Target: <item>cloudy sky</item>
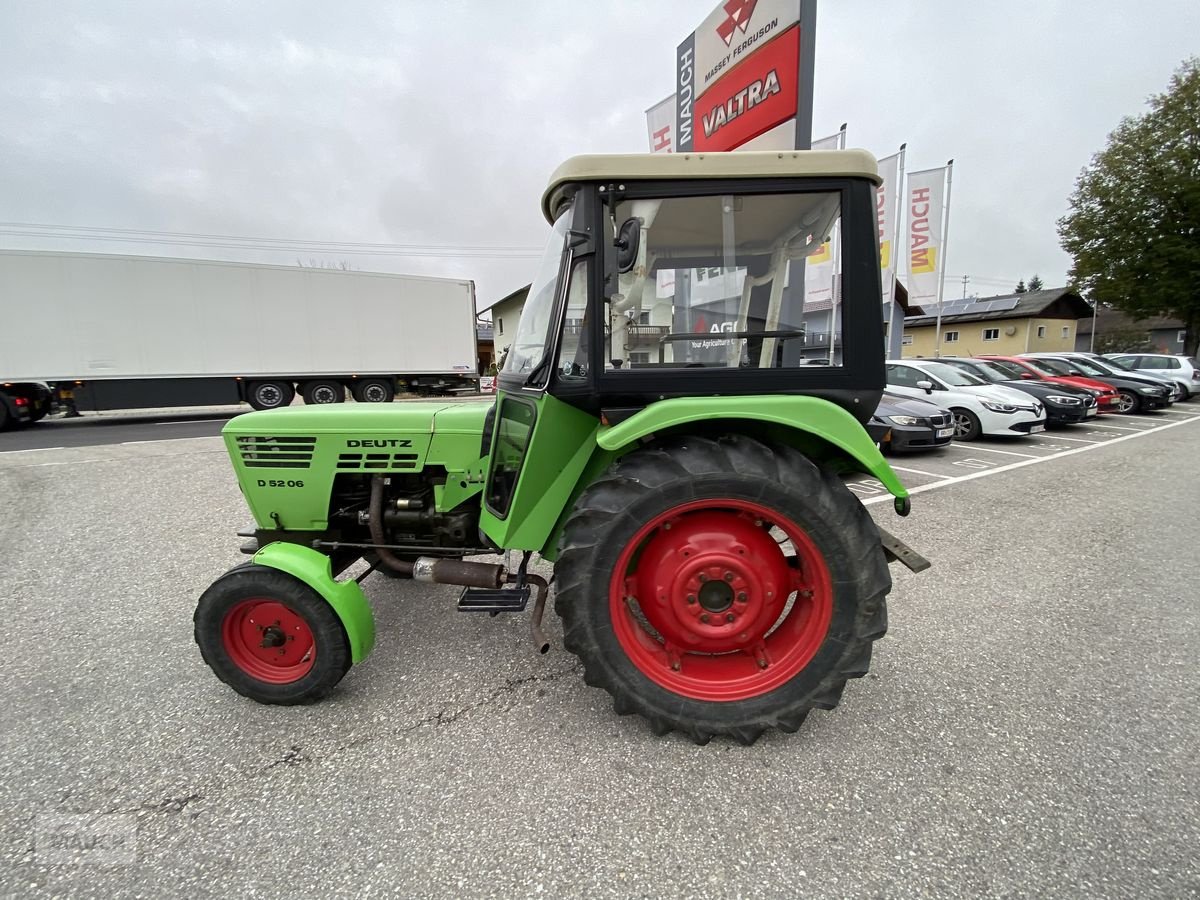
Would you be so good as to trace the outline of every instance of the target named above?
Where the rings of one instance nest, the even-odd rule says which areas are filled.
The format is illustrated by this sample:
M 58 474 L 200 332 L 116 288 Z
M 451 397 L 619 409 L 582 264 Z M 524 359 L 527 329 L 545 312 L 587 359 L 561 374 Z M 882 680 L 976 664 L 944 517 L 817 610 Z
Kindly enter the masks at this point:
M 390 2 L 98 0 L 0 1 L 0 246 L 351 265 L 357 269 L 453 275 L 475 279 L 481 308 L 528 280 L 536 251 L 547 235 L 537 207 L 546 177 L 563 158 L 580 152 L 640 152 L 647 149 L 644 110 L 673 91 L 673 49 L 714 6 L 706 0 Z M 1190 0 L 975 3 L 821 0 L 818 18 L 814 135 L 827 134 L 847 121 L 849 143 L 885 156 L 907 141 L 910 170 L 955 160 L 946 295 L 961 294 L 961 275 L 970 275 L 970 292 L 1000 294 L 1037 271 L 1049 286 L 1063 282 L 1069 263 L 1054 234 L 1075 177 L 1122 116 L 1139 112 L 1185 57 L 1200 53 L 1200 4 Z M 29 225 L 132 230 L 119 241 L 62 238 L 63 231 Z M 276 239 L 279 249 L 265 250 L 218 238 L 206 246 L 164 232 Z M 379 243 L 405 246 L 406 254 L 366 253 Z

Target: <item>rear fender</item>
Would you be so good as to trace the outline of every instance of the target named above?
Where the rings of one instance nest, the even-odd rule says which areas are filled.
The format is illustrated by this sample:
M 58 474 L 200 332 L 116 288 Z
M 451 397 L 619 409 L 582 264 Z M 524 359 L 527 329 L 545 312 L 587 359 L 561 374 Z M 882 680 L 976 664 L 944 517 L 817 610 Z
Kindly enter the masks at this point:
M 274 542 L 259 550 L 253 557 L 253 563 L 277 569 L 296 578 L 311 588 L 327 601 L 341 621 L 348 637 L 353 664 L 358 664 L 367 657 L 373 648 L 375 637 L 375 628 L 370 607 L 359 585 L 354 580 L 338 582 L 332 577 L 330 559 L 320 552 L 301 545 L 284 542 Z
M 837 458 L 819 460 L 823 463 L 871 474 L 898 500 L 908 499 L 908 492 L 860 423 L 842 408 L 824 399 L 805 396 L 773 395 L 754 397 L 694 397 L 669 399 L 657 402 L 617 425 L 600 430 L 596 443 L 604 450 L 617 453 L 634 443 L 656 433 L 677 430 L 691 423 L 703 422 L 708 427 L 716 420 L 749 421 L 769 424 L 782 439 L 796 442 L 802 449 L 815 437 L 835 451 Z

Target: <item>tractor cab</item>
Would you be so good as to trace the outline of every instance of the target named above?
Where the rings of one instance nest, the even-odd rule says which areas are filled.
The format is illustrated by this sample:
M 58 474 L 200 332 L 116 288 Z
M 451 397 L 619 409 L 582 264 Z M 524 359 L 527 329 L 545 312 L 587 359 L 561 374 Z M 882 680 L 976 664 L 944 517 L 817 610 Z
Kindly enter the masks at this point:
M 541 206 L 553 229 L 498 383 L 503 392 L 532 398 L 545 393 L 614 421 L 665 397 L 798 394 L 826 398 L 865 423 L 877 405 L 883 382 L 879 273 L 875 215 L 876 163 L 862 150 L 577 157 L 563 164 L 552 177 Z M 809 311 L 819 328 L 805 328 L 805 285 L 836 254 L 842 258 L 841 317 L 834 317 L 831 288 Z M 809 359 L 821 358 L 833 364 L 809 365 Z

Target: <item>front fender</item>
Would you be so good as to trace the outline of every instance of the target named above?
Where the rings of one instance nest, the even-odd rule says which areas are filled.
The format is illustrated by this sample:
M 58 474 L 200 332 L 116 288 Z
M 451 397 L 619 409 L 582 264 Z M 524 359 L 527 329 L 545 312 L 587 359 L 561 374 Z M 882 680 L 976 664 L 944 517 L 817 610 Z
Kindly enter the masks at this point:
M 715 420 L 748 420 L 768 423 L 819 438 L 841 451 L 863 471 L 872 475 L 898 499 L 908 498 L 908 492 L 860 423 L 842 408 L 826 400 L 807 396 L 773 395 L 745 397 L 691 397 L 662 400 L 649 406 L 619 424 L 600 429 L 596 443 L 604 450 L 615 452 L 653 433 L 673 429 L 695 422 L 711 423 Z
M 367 657 L 373 648 L 375 637 L 375 628 L 371 611 L 365 595 L 354 580 L 339 582 L 333 578 L 329 557 L 315 550 L 298 544 L 277 541 L 260 549 L 253 557 L 253 563 L 274 568 L 293 576 L 314 590 L 329 603 L 343 624 L 350 644 L 352 662 L 356 665 Z

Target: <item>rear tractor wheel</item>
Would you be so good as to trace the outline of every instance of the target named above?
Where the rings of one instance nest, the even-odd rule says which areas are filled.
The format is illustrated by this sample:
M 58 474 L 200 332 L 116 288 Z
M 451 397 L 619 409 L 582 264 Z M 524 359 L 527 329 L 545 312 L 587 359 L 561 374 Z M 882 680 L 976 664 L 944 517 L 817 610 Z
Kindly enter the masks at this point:
M 873 642 L 886 632 L 885 597 L 892 584 L 877 529 L 863 506 L 835 475 L 820 469 L 796 450 L 736 435 L 715 440 L 690 436 L 628 454 L 581 496 L 565 527 L 554 573 L 559 586 L 555 607 L 564 624 L 564 643 L 583 661 L 586 683 L 609 691 L 619 714 L 640 713 L 660 735 L 678 729 L 699 744 L 724 734 L 749 745 L 768 727 L 795 732 L 812 708 L 833 709 L 847 680 L 867 673 Z
M 270 567 L 248 563 L 230 570 L 203 593 L 194 616 L 195 638 L 204 659 L 220 679 L 239 693 L 264 704 L 292 705 L 316 701 L 332 691 L 352 664 L 346 630 L 329 604 L 312 589 L 294 577 Z

